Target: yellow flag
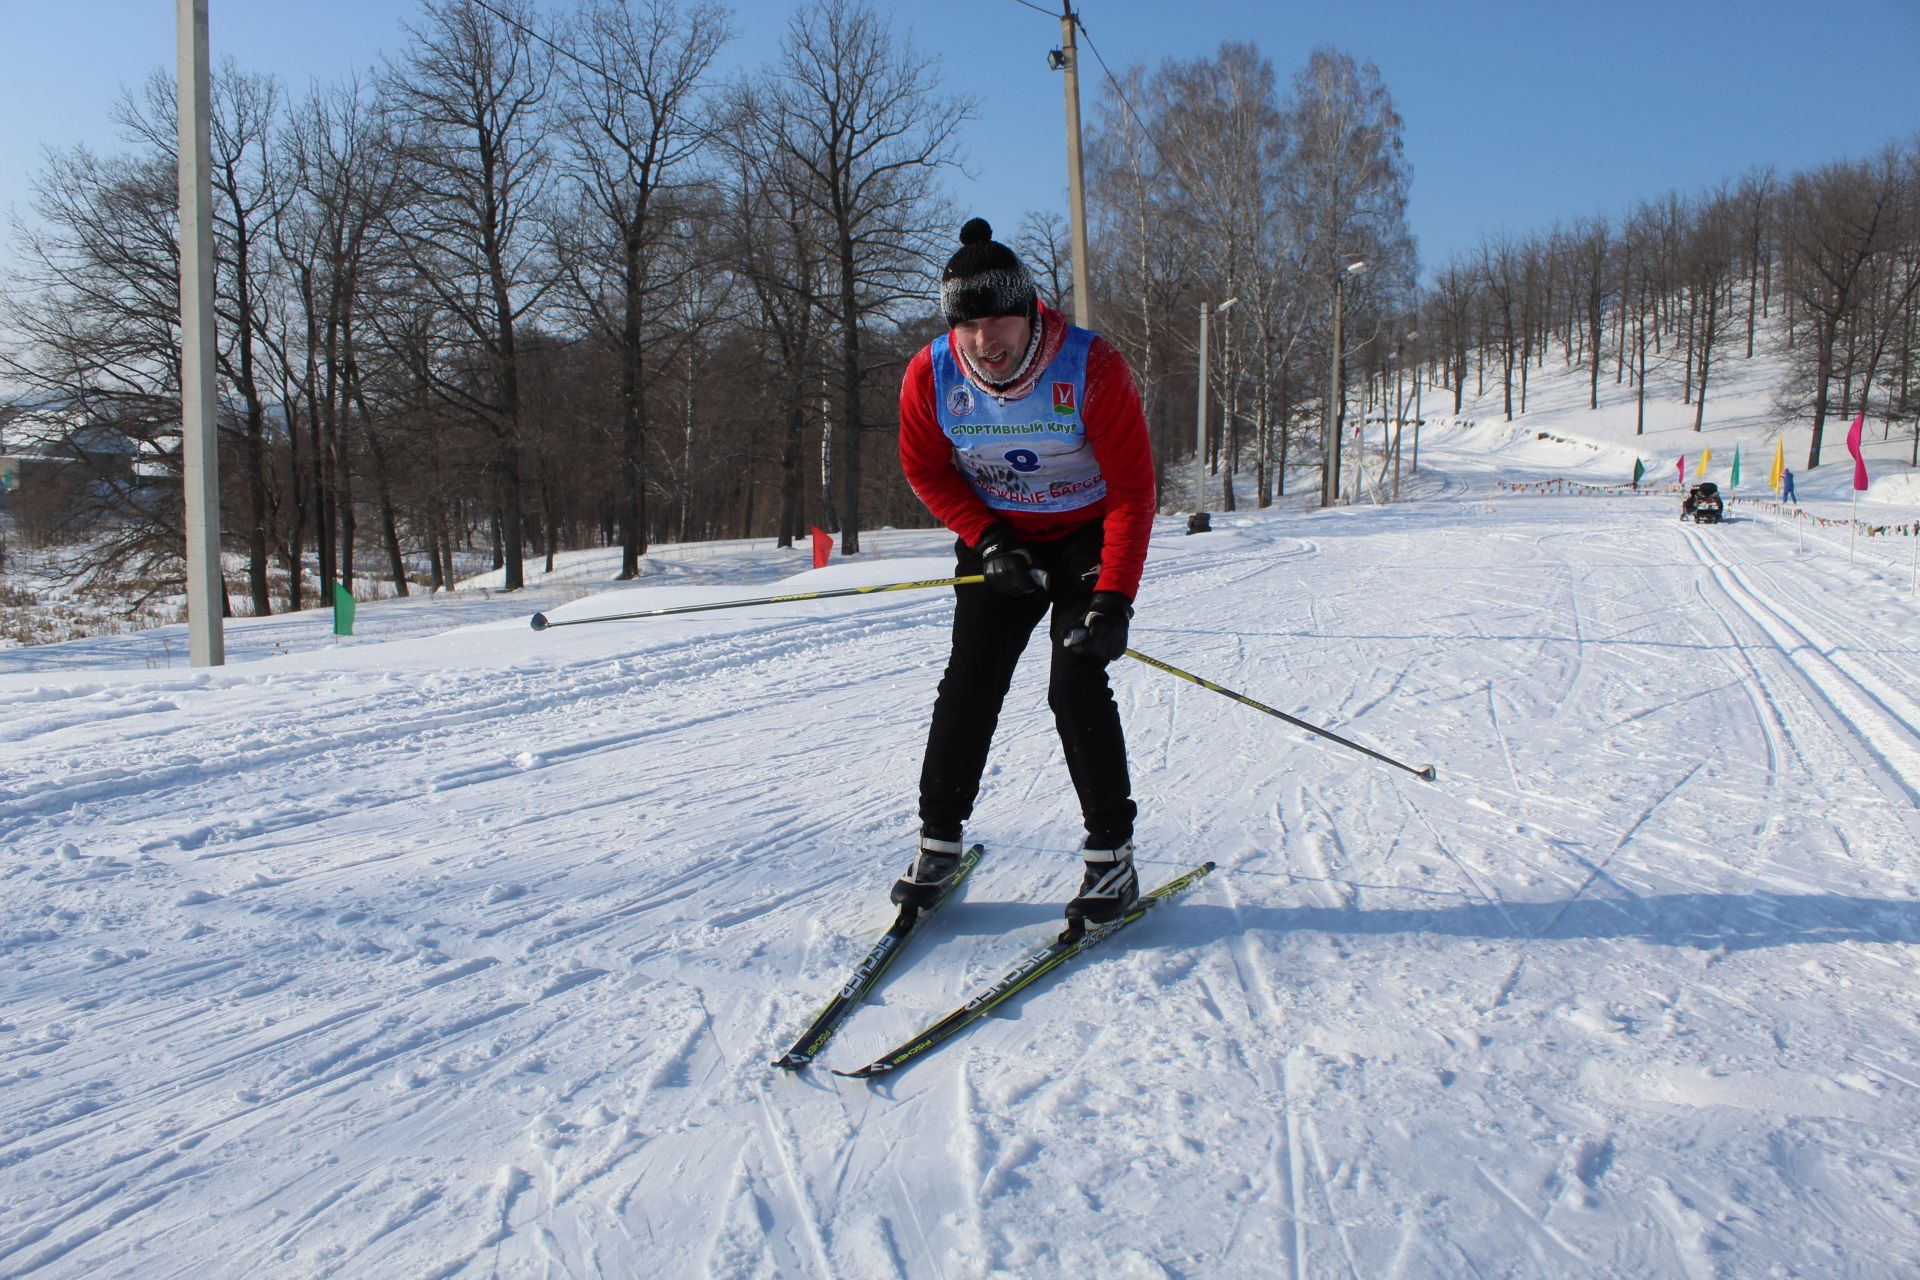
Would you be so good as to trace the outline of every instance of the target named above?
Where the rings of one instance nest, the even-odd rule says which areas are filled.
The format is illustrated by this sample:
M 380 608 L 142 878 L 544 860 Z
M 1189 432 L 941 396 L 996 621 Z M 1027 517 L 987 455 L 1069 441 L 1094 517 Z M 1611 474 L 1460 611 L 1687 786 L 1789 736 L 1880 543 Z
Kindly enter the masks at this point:
M 1769 486 L 1772 491 L 1779 492 L 1781 487 L 1784 464 L 1784 436 L 1777 442 L 1775 455 L 1769 474 Z
M 1711 449 L 1703 446 L 1695 474 L 1696 478 L 1704 478 L 1711 456 Z

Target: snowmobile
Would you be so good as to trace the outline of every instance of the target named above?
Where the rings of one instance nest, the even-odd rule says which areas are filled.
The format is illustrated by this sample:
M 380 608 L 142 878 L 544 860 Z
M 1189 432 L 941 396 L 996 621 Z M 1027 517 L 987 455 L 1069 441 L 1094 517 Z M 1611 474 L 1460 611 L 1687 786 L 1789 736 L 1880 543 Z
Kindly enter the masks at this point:
M 1696 523 L 1720 523 L 1723 511 L 1723 502 L 1718 492 L 1717 485 L 1711 482 L 1703 482 L 1692 486 L 1683 501 L 1682 520 L 1690 518 Z

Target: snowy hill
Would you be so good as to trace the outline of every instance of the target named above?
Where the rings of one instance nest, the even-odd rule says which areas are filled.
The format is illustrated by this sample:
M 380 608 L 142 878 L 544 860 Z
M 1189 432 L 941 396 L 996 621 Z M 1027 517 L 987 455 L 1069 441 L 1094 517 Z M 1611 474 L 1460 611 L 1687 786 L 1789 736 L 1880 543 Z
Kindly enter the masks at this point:
M 910 849 L 919 749 L 945 646 L 946 593 L 901 593 L 532 633 L 529 612 L 560 618 L 950 573 L 941 534 L 881 531 L 867 555 L 813 574 L 764 543 L 665 552 L 642 583 L 614 591 L 590 556 L 534 591 L 365 605 L 355 639 L 335 646 L 319 612 L 234 626 L 225 669 L 166 667 L 151 636 L 0 652 L 0 1274 L 12 1276 L 1705 1276 L 1910 1274 L 1920 1251 L 1920 607 L 1905 576 L 1911 538 L 1848 539 L 1740 505 L 1722 527 L 1679 525 L 1674 494 L 1573 496 L 1498 487 L 1559 476 L 1612 484 L 1711 444 L 1715 480 L 1738 442 L 1757 498 L 1770 456 L 1762 374 L 1731 362 L 1703 440 L 1670 400 L 1646 438 L 1618 398 L 1591 414 L 1574 379 L 1541 376 L 1516 424 L 1481 404 L 1426 432 L 1400 504 L 1215 515 L 1216 533 L 1186 538 L 1178 512 L 1159 524 L 1132 641 L 1138 648 L 1405 760 L 1438 764 L 1430 785 L 1134 662 L 1113 669 L 1142 806 L 1141 859 L 1151 881 L 1213 857 L 1204 885 L 879 1086 L 767 1068 L 889 919 L 885 890 Z M 1014 687 L 971 836 L 990 848 L 980 871 L 822 1055 L 827 1066 L 857 1066 L 954 1005 L 1053 931 L 1077 876 L 1077 824 L 1035 653 Z M 1914 517 L 1898 440 L 1876 445 L 1874 498 L 1891 520 Z M 1800 481 L 1807 506 L 1845 518 L 1846 451 L 1830 436 L 1831 464 Z

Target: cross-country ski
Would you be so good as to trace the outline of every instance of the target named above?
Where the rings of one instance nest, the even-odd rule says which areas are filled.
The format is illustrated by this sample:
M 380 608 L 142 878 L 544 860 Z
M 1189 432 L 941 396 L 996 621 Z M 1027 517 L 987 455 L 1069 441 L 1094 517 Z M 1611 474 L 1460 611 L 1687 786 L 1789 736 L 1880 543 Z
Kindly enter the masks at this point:
M 810 1064 L 854 1010 L 878 984 L 917 931 L 964 884 L 984 854 L 984 847 L 975 843 L 963 855 L 958 872 L 946 890 L 931 906 L 924 908 L 902 907 L 888 930 L 878 940 L 787 1052 L 772 1062 L 773 1066 L 795 1071 Z
M 1147 915 L 1150 910 L 1193 888 L 1216 865 L 1208 861 L 1142 896 L 1137 905 L 1116 920 L 1087 927 L 1072 923 L 1048 944 L 1031 952 L 1000 978 L 971 997 L 964 1004 L 858 1070 L 833 1072 L 841 1077 L 867 1079 L 891 1072 L 917 1061 L 1021 991 L 1082 953 Z

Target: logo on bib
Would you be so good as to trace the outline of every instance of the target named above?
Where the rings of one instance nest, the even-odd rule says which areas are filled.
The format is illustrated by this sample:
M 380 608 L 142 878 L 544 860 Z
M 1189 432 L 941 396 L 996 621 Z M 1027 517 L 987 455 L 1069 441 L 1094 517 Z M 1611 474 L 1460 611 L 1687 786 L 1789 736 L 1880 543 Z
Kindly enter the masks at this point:
M 969 415 L 974 407 L 974 396 L 970 387 L 963 383 L 953 387 L 949 392 L 947 398 L 947 406 L 950 413 L 958 418 Z
M 1073 417 L 1076 412 L 1074 383 L 1057 381 L 1052 384 L 1053 394 L 1053 408 L 1056 415 L 1063 417 Z

